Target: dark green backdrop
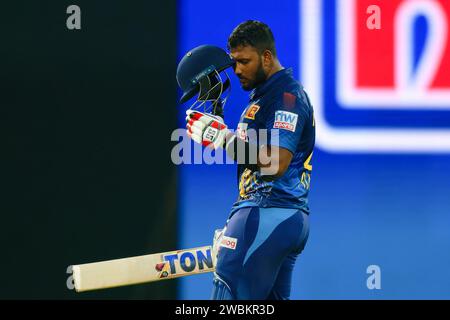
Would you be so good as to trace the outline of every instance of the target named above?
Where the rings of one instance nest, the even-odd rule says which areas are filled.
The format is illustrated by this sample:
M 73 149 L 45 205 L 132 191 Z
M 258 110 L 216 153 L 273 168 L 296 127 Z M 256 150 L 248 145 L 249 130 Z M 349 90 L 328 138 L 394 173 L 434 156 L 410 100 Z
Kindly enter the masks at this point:
M 176 126 L 176 15 L 175 0 L 161 1 L 127 1 L 123 0 L 93 1 L 12 1 L 1 5 L 1 95 L 1 186 L 1 267 L 0 298 L 62 299 L 71 298 L 146 298 L 159 299 L 176 297 L 176 281 L 172 281 L 80 294 L 66 289 L 66 269 L 69 265 L 176 249 L 176 168 L 170 160 L 170 134 Z M 66 9 L 71 3 L 81 7 L 81 30 L 70 31 L 66 27 Z

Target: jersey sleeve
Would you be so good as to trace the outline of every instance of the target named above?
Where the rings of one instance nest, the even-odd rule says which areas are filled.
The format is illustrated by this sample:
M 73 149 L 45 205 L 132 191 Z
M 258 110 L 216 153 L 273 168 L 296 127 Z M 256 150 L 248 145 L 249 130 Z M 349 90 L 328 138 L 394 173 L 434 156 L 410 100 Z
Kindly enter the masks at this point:
M 270 104 L 266 118 L 266 127 L 269 133 L 270 140 L 270 144 L 287 149 L 294 154 L 297 148 L 303 129 L 306 120 L 305 117 L 303 102 L 293 94 L 285 91 L 283 94 Z

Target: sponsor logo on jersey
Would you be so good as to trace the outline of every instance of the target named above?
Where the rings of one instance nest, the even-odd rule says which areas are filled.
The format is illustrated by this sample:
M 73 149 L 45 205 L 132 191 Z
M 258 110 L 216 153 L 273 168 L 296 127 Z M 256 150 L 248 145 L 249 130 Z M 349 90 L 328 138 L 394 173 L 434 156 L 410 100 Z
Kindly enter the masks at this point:
M 285 111 L 279 110 L 275 112 L 275 119 L 273 128 L 289 130 L 290 131 L 295 132 L 298 116 L 297 114 Z
M 223 236 L 221 241 L 220 243 L 220 247 L 222 247 L 230 249 L 235 250 L 237 246 L 237 239 L 235 238 L 224 236 Z

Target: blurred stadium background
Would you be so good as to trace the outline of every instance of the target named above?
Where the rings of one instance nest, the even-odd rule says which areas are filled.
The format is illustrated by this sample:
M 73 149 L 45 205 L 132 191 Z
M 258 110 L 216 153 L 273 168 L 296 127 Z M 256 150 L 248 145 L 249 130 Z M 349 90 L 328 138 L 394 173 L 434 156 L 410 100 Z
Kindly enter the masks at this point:
M 314 155 L 311 194 L 311 231 L 309 241 L 298 261 L 293 278 L 292 299 L 450 299 L 450 125 L 450 5 L 448 1 L 367 0 L 239 1 L 216 2 L 203 0 L 135 1 L 74 1 L 11 2 L 3 5 L 0 50 L 3 62 L 1 85 L 2 186 L 1 271 L 5 276 L 0 287 L 0 298 L 51 299 L 209 299 L 212 275 L 208 274 L 149 284 L 81 294 L 66 289 L 68 265 L 211 244 L 214 230 L 223 226 L 237 194 L 235 165 L 173 165 L 170 158 L 172 130 L 183 126 L 185 106 L 177 105 L 176 63 L 191 48 L 206 43 L 225 47 L 228 35 L 237 24 L 250 18 L 266 22 L 274 32 L 281 63 L 292 68 L 309 93 L 316 111 L 317 145 Z M 248 99 L 231 73 L 233 90 L 224 115 L 228 125 L 234 128 Z M 82 30 L 66 30 L 66 7 L 77 3 L 82 10 Z M 381 30 L 367 30 L 366 7 L 376 4 L 381 8 Z M 366 285 L 368 265 L 381 267 L 381 290 L 369 290 Z M 406 83 L 399 87 L 397 70 L 403 70 Z M 407 23 L 397 23 L 398 11 L 402 13 Z M 391 94 L 410 89 L 404 98 Z M 405 2 L 422 4 L 408 7 Z

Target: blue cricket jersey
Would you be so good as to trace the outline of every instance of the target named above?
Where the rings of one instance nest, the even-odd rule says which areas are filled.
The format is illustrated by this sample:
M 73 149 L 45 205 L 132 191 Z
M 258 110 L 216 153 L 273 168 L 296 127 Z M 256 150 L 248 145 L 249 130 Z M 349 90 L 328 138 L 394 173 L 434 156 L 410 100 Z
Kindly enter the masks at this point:
M 292 68 L 281 70 L 274 74 L 266 81 L 254 89 L 250 94 L 250 102 L 242 114 L 236 132 L 241 139 L 245 139 L 251 143 L 258 143 L 259 137 L 249 133 L 266 129 L 268 143 L 287 149 L 294 155 L 287 170 L 282 177 L 270 182 L 263 180 L 257 166 L 253 165 L 238 164 L 238 175 L 239 197 L 233 206 L 232 213 L 243 207 L 274 207 L 300 209 L 309 214 L 308 197 L 312 167 L 311 161 L 315 139 L 315 128 L 313 110 L 308 97 L 302 86 L 292 77 Z

